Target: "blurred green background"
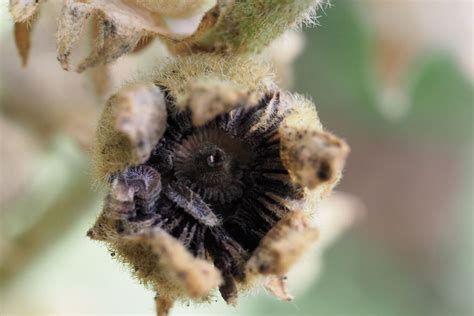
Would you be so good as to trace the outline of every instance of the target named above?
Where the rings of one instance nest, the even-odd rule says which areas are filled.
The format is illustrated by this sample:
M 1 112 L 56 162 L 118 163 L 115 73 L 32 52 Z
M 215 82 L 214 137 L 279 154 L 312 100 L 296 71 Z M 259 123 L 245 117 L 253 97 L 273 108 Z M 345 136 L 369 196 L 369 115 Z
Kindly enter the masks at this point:
M 279 302 L 264 291 L 242 298 L 236 308 L 226 306 L 220 301 L 212 306 L 196 307 L 180 306 L 172 315 L 395 315 L 473 315 L 474 272 L 473 257 L 473 105 L 474 50 L 473 33 L 474 10 L 472 1 L 364 0 L 335 0 L 320 15 L 319 26 L 305 30 L 305 48 L 295 63 L 293 90 L 313 98 L 324 126 L 347 140 L 352 149 L 339 190 L 357 196 L 365 205 L 366 215 L 327 250 L 323 258 L 323 269 L 318 280 L 309 282 L 303 276 L 298 282 L 305 283 L 291 303 Z M 28 314 L 61 315 L 90 314 L 154 314 L 153 294 L 138 284 L 110 256 L 104 246 L 86 239 L 85 234 L 100 210 L 102 193 L 91 186 L 85 139 L 94 116 L 78 119 L 91 111 L 97 100 L 90 96 L 75 97 L 78 88 L 90 93 L 91 87 L 75 74 L 68 74 L 68 79 L 54 81 L 53 75 L 60 72 L 54 56 L 54 37 L 33 41 L 30 67 L 21 70 L 14 49 L 6 0 L 1 3 L 0 74 L 1 145 L 0 188 L 2 195 L 0 218 L 0 315 Z M 46 97 L 48 93 L 61 95 L 55 99 Z M 44 21 L 38 32 L 50 22 Z M 80 133 L 68 129 L 76 126 Z

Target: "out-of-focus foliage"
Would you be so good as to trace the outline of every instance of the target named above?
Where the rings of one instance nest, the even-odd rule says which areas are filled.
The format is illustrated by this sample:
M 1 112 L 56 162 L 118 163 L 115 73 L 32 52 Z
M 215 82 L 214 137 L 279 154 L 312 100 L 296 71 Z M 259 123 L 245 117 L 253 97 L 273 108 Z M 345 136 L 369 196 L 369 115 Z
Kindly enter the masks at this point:
M 472 223 L 473 189 L 472 158 L 474 93 L 469 73 L 448 49 L 427 46 L 409 62 L 404 72 L 403 88 L 408 101 L 408 112 L 397 120 L 386 119 L 379 109 L 377 95 L 385 83 L 378 77 L 373 24 L 366 20 L 365 1 L 334 1 L 334 6 L 321 21 L 322 26 L 307 32 L 307 48 L 295 66 L 297 90 L 313 96 L 324 124 L 342 135 L 346 135 L 352 151 L 341 189 L 361 196 L 368 208 L 367 222 L 351 235 L 347 235 L 329 252 L 321 279 L 304 298 L 296 298 L 298 310 L 324 315 L 469 315 L 473 307 L 468 293 L 473 293 L 473 267 L 472 229 L 467 222 Z M 276 315 L 292 314 L 291 307 L 268 305 L 261 310 Z M 462 5 L 468 10 L 469 2 L 452 2 L 451 6 Z M 464 38 L 472 47 L 473 39 Z M 402 7 L 406 1 L 399 1 L 398 6 Z M 446 17 L 454 12 L 447 10 Z M 428 0 L 425 10 L 430 10 Z M 460 274 L 467 280 L 461 281 Z

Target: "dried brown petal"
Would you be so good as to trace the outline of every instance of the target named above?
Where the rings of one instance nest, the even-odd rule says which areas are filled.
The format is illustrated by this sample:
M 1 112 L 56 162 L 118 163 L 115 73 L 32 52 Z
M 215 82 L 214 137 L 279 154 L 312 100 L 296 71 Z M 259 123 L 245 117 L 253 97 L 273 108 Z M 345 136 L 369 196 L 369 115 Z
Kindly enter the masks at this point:
M 14 26 L 15 41 L 19 55 L 20 55 L 23 66 L 26 66 L 28 58 L 30 47 L 30 39 L 29 20 L 21 22 L 16 22 Z
M 246 267 L 249 274 L 253 275 L 257 274 L 282 276 L 286 274 L 291 267 L 300 257 L 306 250 L 310 244 L 316 240 L 319 234 L 317 229 L 312 227 L 305 214 L 301 211 L 291 211 L 274 226 L 261 241 L 259 246 L 247 263 Z
M 22 62 L 22 66 L 26 66 L 30 49 L 31 41 L 30 39 L 31 35 L 32 25 L 35 21 L 39 7 L 39 1 L 11 1 L 10 5 L 10 9 L 15 21 L 14 27 L 14 31 L 15 43 Z
M 117 171 L 124 170 L 126 166 L 135 165 L 142 163 L 148 158 L 152 150 L 159 140 L 165 131 L 167 114 L 164 96 L 160 89 L 151 83 L 147 85 L 136 85 L 125 88 L 110 99 L 104 110 L 103 116 L 99 126 L 98 135 L 99 137 L 96 152 L 97 159 L 101 159 L 97 167 L 97 171 L 100 177 L 105 177 L 112 174 Z

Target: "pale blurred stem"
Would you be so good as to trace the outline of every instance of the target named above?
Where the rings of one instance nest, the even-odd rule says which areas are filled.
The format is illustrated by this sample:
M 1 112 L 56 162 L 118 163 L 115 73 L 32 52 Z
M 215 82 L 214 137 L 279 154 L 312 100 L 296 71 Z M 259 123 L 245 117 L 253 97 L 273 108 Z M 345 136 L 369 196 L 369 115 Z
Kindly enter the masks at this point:
M 31 228 L 21 234 L 15 239 L 8 243 L 8 248 L 4 255 L 3 261 L 0 262 L 0 286 L 5 287 L 29 267 L 40 254 L 44 252 L 64 235 L 84 214 L 88 207 L 91 207 L 96 200 L 97 196 L 90 188 L 91 179 L 88 175 L 79 173 L 73 174 L 69 182 L 58 197 L 34 224 Z

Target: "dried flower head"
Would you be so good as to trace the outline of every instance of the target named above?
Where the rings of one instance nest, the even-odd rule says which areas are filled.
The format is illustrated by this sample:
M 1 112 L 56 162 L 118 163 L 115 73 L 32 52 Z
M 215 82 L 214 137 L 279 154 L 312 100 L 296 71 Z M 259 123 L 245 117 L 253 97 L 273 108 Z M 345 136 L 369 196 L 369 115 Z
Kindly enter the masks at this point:
M 325 4 L 323 0 L 276 1 L 272 0 L 244 1 L 222 0 L 182 0 L 178 1 L 158 0 L 117 0 L 113 1 L 95 0 L 64 0 L 61 14 L 58 20 L 58 30 L 56 34 L 57 50 L 57 59 L 65 70 L 70 69 L 70 59 L 73 47 L 79 38 L 84 27 L 90 18 L 97 24 L 97 31 L 94 35 L 93 47 L 88 57 L 77 66 L 76 71 L 81 72 L 88 68 L 106 64 L 114 61 L 121 56 L 147 45 L 154 38 L 160 38 L 173 53 L 182 55 L 203 52 L 217 52 L 232 53 L 259 52 L 287 30 L 302 23 L 312 22 L 315 18 L 315 9 Z M 10 10 L 15 22 L 15 38 L 22 61 L 26 64 L 30 47 L 30 26 L 45 0 L 10 0 Z
M 313 105 L 308 100 L 279 90 L 273 82 L 268 67 L 255 60 L 242 57 L 225 57 L 218 55 L 199 55 L 176 59 L 163 67 L 153 77 L 153 84 L 138 84 L 125 88 L 111 99 L 104 110 L 100 124 L 96 149 L 96 167 L 99 178 L 108 180 L 109 190 L 102 213 L 88 234 L 91 238 L 105 241 L 121 260 L 130 266 L 136 277 L 157 291 L 159 311 L 164 314 L 175 300 L 192 299 L 199 301 L 208 300 L 214 288 L 218 288 L 223 298 L 231 305 L 236 302 L 239 290 L 247 288 L 260 276 L 272 276 L 280 280 L 318 234 L 307 218 L 322 195 L 330 191 L 339 177 L 348 149 L 345 143 L 322 129 Z M 273 283 L 280 285 L 280 292 L 285 293 L 284 284 L 273 279 Z

